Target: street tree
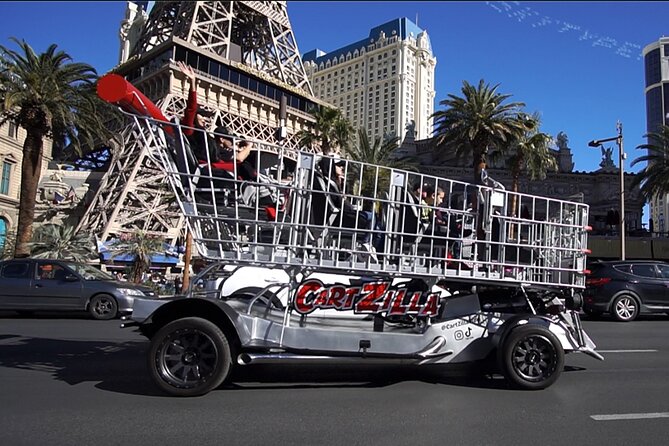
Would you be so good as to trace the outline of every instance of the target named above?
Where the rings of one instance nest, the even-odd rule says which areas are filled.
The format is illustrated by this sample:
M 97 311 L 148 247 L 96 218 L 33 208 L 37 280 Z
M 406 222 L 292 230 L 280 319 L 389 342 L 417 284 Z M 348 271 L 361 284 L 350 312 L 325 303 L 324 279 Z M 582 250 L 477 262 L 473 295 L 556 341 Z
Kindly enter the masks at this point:
M 112 260 L 117 257 L 122 256 L 130 256 L 133 258 L 129 277 L 132 282 L 140 283 L 144 274 L 150 271 L 152 256 L 159 253 L 164 252 L 164 240 L 162 236 L 153 235 L 139 229 L 131 233 L 122 234 L 111 246 L 112 256 Z
M 418 161 L 413 157 L 408 156 L 398 157 L 396 156 L 399 145 L 399 137 L 393 137 L 384 139 L 380 137 L 375 137 L 371 142 L 366 131 L 360 129 L 358 132 L 357 144 L 352 145 L 345 153 L 346 157 L 354 161 L 393 168 L 414 171 L 418 169 Z M 356 177 L 363 177 L 359 180 L 360 190 L 361 194 L 365 196 L 373 196 L 375 190 L 378 191 L 388 190 L 390 181 L 388 169 L 379 170 L 378 175 L 376 169 L 372 168 L 365 168 L 361 175 L 357 170 L 355 173 Z
M 524 172 L 532 180 L 544 180 L 548 171 L 557 171 L 558 166 L 557 161 L 551 152 L 550 147 L 552 140 L 551 136 L 540 131 L 540 118 L 537 112 L 532 115 L 520 115 L 525 124 L 525 130 L 511 140 L 509 157 L 507 158 L 507 162 L 512 174 L 512 191 L 517 194 L 520 177 Z M 511 205 L 513 216 L 517 216 L 517 196 L 514 194 Z
M 645 167 L 637 173 L 631 185 L 632 189 L 638 187 L 642 196 L 646 201 L 650 201 L 654 198 L 662 196 L 669 193 L 669 126 L 663 124 L 657 132 L 653 132 L 643 135 L 650 142 L 638 146 L 637 149 L 648 151 L 645 155 L 639 157 L 633 160 L 631 164 L 632 167 L 643 162 L 647 163 Z
M 36 229 L 33 235 L 33 241 L 29 243 L 32 257 L 37 258 L 69 260 L 79 262 L 86 262 L 95 259 L 97 254 L 95 242 L 90 233 L 84 232 L 76 232 L 75 226 L 54 224 L 44 224 Z
M 326 155 L 348 150 L 355 132 L 355 128 L 339 109 L 337 109 L 321 106 L 311 113 L 316 120 L 311 130 L 301 130 L 296 135 L 301 146 L 320 151 Z
M 488 155 L 491 148 L 506 154 L 511 140 L 525 131 L 525 127 L 519 115 L 525 104 L 521 102 L 504 103 L 511 95 L 498 93 L 499 84 L 491 87 L 482 78 L 477 87 L 463 80 L 462 97 L 451 94 L 439 104 L 445 108 L 437 111 L 432 115 L 435 123 L 435 138 L 437 159 L 451 153 L 461 159 L 471 159 L 474 170 L 474 181 L 478 181 L 482 164 L 488 162 Z
M 97 79 L 97 74 L 94 68 L 87 64 L 74 62 L 68 54 L 57 49 L 57 45 L 51 44 L 43 54 L 37 54 L 26 41 L 11 38 L 21 51 L 15 51 L 0 45 L 0 125 L 10 120 L 27 130 L 27 136 L 23 144 L 23 154 L 21 168 L 21 185 L 15 257 L 24 257 L 30 254 L 29 243 L 31 239 L 37 188 L 40 179 L 43 150 L 45 138 L 62 138 L 75 149 L 86 145 L 92 146 L 109 135 L 98 111 L 102 103 L 95 93 L 94 84 Z

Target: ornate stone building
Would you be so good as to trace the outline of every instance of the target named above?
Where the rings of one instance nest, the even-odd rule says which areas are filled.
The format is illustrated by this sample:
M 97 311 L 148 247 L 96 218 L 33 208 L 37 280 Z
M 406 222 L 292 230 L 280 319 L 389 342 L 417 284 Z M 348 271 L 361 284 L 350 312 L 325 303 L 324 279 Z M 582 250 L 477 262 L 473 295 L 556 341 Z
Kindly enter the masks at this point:
M 0 160 L 2 167 L 0 174 L 0 244 L 3 244 L 7 234 L 15 231 L 18 220 L 18 214 L 21 184 L 21 178 L 22 148 L 27 134 L 26 130 L 12 122 L 8 122 L 0 127 Z M 52 158 L 52 142 L 47 138 L 44 143 L 42 158 L 42 175 L 44 175 Z

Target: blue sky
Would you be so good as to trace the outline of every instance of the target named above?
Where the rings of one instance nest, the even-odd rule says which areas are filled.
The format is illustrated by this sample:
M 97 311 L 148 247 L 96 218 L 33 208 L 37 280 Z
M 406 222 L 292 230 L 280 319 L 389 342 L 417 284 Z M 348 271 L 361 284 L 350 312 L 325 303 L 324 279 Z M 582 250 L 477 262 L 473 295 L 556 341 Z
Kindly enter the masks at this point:
M 437 61 L 436 76 L 436 103 L 451 94 L 460 95 L 463 80 L 476 84 L 481 78 L 493 85 L 500 84 L 499 91 L 513 95 L 510 100 L 525 102 L 527 112 L 538 111 L 542 117 L 542 130 L 554 136 L 562 130 L 568 135 L 577 170 L 586 171 L 596 170 L 601 159 L 600 150 L 587 147 L 588 140 L 616 136 L 616 120 L 622 120 L 628 159 L 625 166 L 643 153 L 635 147 L 645 142 L 645 108 L 642 48 L 669 33 L 669 2 L 329 2 L 298 2 L 288 1 L 288 12 L 301 53 L 317 48 L 329 51 L 367 37 L 370 28 L 399 17 L 408 17 L 429 33 Z M 39 52 L 54 42 L 78 61 L 90 63 L 102 74 L 117 64 L 118 56 L 118 27 L 124 16 L 125 2 L 1 2 L 0 7 L 0 44 L 12 47 L 9 36 L 23 38 Z

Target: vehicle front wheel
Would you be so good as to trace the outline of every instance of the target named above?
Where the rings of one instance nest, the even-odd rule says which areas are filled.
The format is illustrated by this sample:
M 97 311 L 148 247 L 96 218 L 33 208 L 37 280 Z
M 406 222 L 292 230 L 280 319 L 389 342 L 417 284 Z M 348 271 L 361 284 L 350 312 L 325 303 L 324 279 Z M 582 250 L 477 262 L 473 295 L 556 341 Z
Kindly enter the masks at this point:
M 205 394 L 221 385 L 230 372 L 232 357 L 228 340 L 219 327 L 207 320 L 195 317 L 190 317 L 176 320 L 166 325 L 155 334 L 152 339 L 148 357 L 148 364 L 151 376 L 154 381 L 162 390 L 171 395 L 178 396 L 197 396 Z
M 92 317 L 99 320 L 107 320 L 115 318 L 117 315 L 118 309 L 118 305 L 113 296 L 105 294 L 97 295 L 92 298 L 89 303 L 88 310 Z
M 632 321 L 637 318 L 639 311 L 639 305 L 634 297 L 627 295 L 621 295 L 615 299 L 612 305 L 612 315 L 617 321 L 626 322 Z
M 525 325 L 514 329 L 508 336 L 498 351 L 498 361 L 502 373 L 509 382 L 516 387 L 529 390 L 538 390 L 546 388 L 553 384 L 561 374 L 564 364 L 564 351 L 556 336 L 547 329 L 539 326 Z

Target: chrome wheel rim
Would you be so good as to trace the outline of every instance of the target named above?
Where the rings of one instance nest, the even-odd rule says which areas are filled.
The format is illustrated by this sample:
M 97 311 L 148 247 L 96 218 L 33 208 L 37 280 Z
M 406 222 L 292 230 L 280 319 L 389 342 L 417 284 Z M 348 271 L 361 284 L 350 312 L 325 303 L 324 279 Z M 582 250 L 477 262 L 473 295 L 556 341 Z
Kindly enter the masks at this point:
M 512 354 L 512 365 L 517 374 L 525 380 L 532 382 L 540 382 L 550 377 L 555 371 L 557 360 L 557 353 L 551 341 L 543 335 L 532 335 L 519 340 L 514 347 Z
M 637 307 L 635 300 L 629 297 L 624 297 L 619 299 L 616 303 L 615 307 L 615 311 L 618 317 L 623 320 L 627 320 L 631 319 L 635 316 Z
M 183 328 L 175 331 L 166 336 L 157 352 L 156 360 L 159 372 L 163 379 L 171 385 L 181 388 L 193 388 L 209 380 L 214 375 L 218 360 L 218 351 L 212 338 L 202 331 L 191 328 Z

